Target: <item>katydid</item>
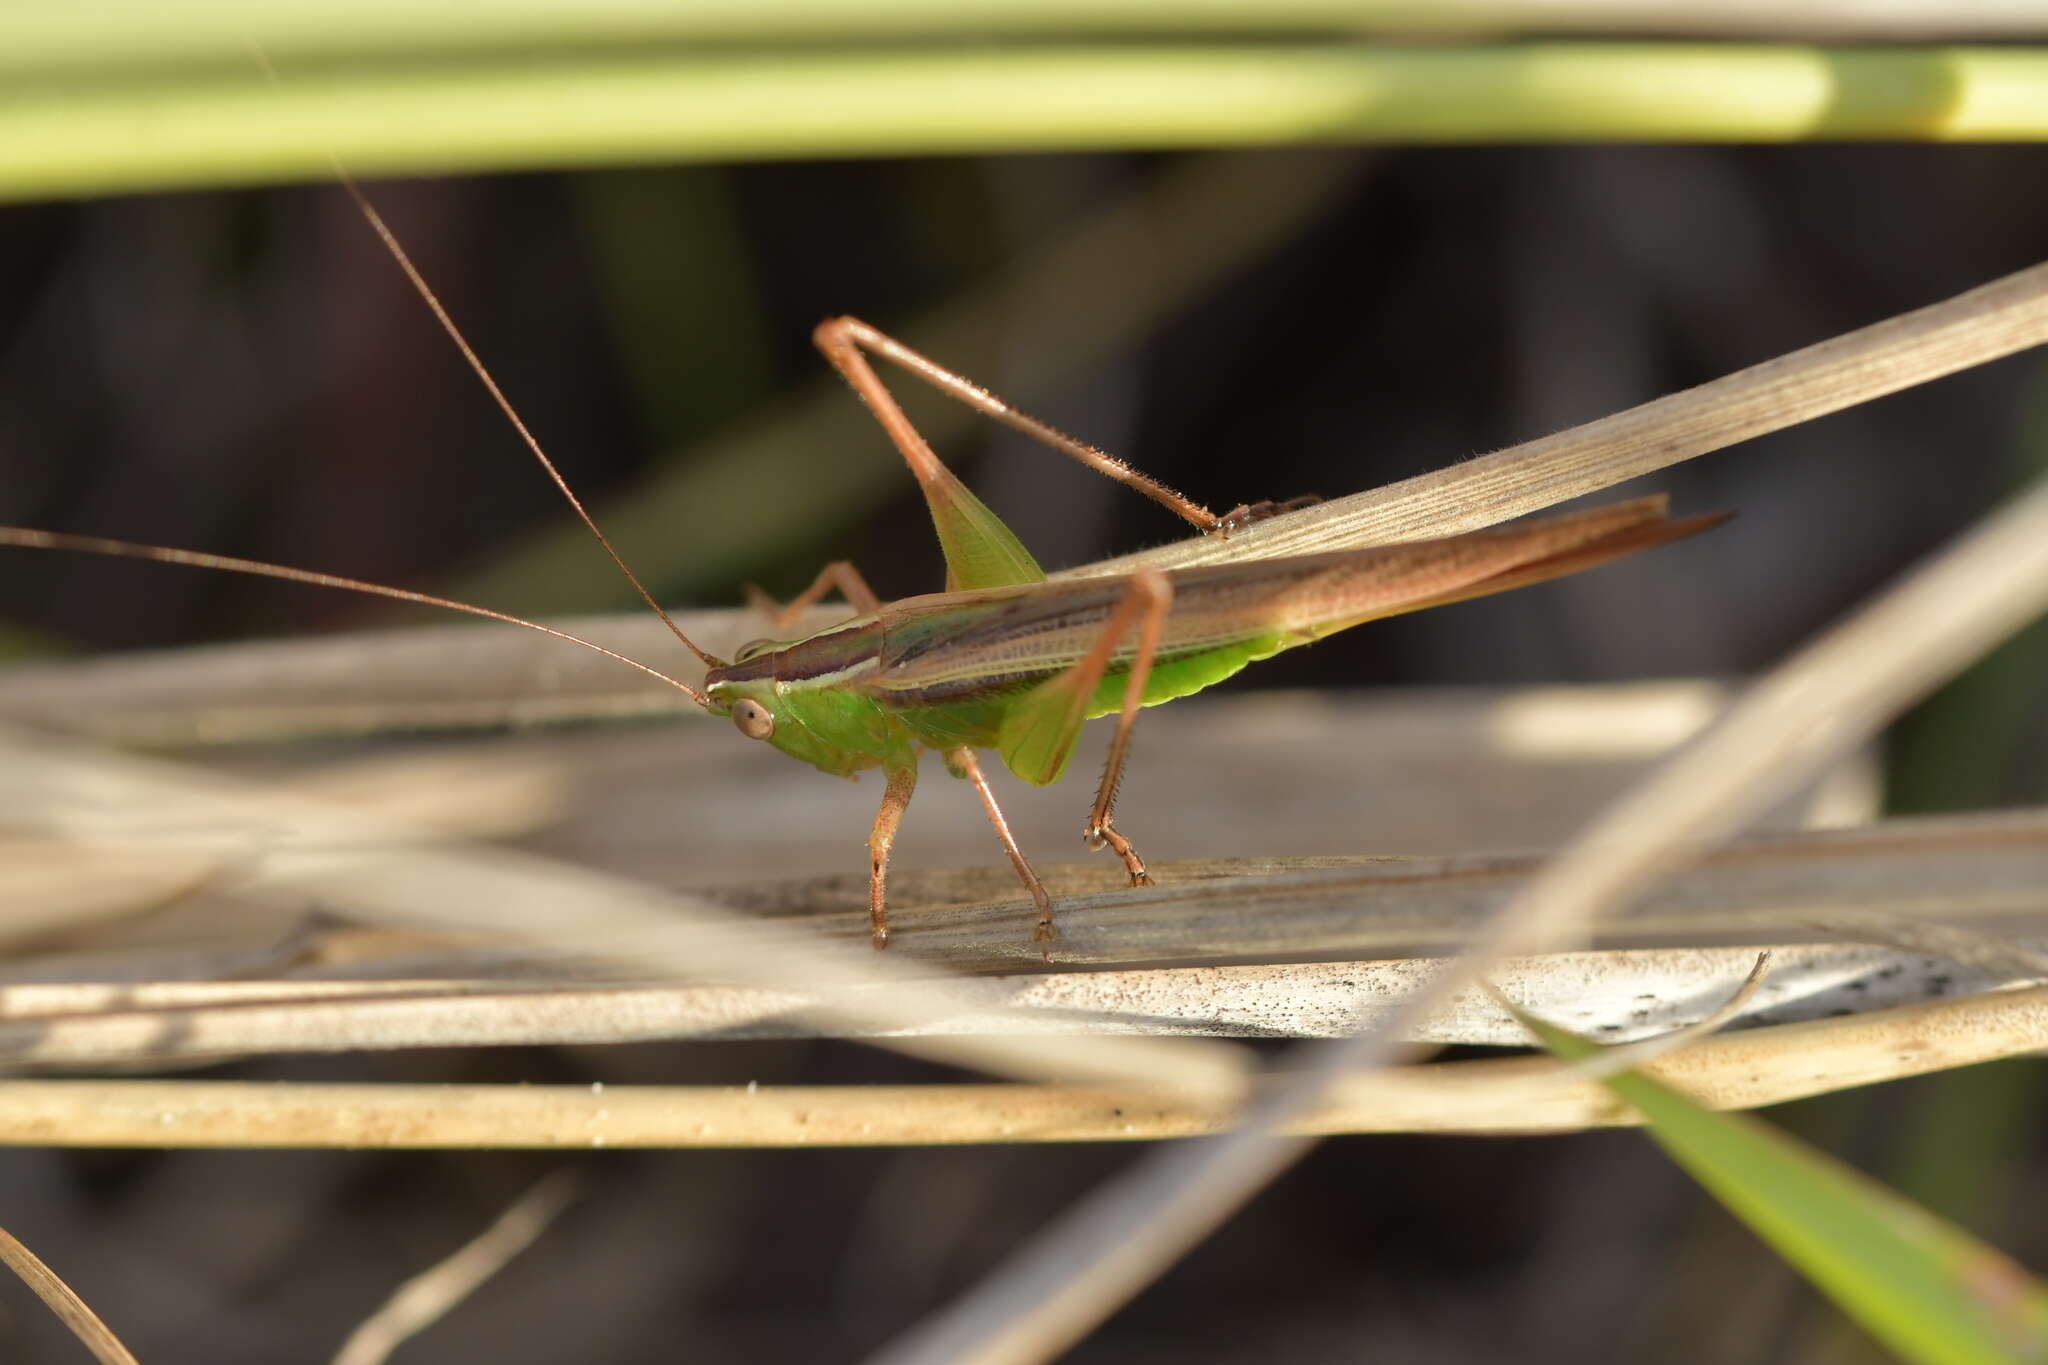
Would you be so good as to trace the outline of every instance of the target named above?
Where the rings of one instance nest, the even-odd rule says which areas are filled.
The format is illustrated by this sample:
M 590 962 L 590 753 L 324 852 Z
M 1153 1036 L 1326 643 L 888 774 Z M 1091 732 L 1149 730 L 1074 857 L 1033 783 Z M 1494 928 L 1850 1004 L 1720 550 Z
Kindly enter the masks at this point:
M 431 605 L 529 627 L 598 651 L 673 685 L 709 713 L 731 717 L 741 732 L 837 776 L 880 767 L 885 789 L 869 838 L 869 911 L 874 946 L 888 942 L 886 875 L 895 832 L 912 796 L 920 752 L 938 749 L 951 773 L 973 784 L 1006 854 L 1035 906 L 1034 941 L 1053 937 L 1053 901 L 1011 834 L 975 754 L 992 748 L 1011 772 L 1033 786 L 1054 783 L 1066 769 L 1085 720 L 1117 715 L 1107 762 L 1083 831 L 1089 848 L 1113 850 L 1136 886 L 1151 882 L 1140 854 L 1114 823 L 1114 803 L 1138 710 L 1204 689 L 1254 661 L 1373 619 L 1475 597 L 1574 572 L 1714 525 L 1720 516 L 1667 519 L 1662 498 L 1649 498 L 1443 539 L 1246 563 L 1049 582 L 1027 549 L 931 452 L 867 361 L 872 352 L 990 416 L 1144 493 L 1206 533 L 1221 535 L 1297 504 L 1252 504 L 1218 516 L 1110 456 L 1051 429 L 856 318 L 829 319 L 814 340 L 871 409 L 921 484 L 946 561 L 946 592 L 883 604 L 849 563 L 834 563 L 775 617 L 777 629 L 835 589 L 854 610 L 851 619 L 797 641 L 754 640 L 725 662 L 692 643 L 626 566 L 503 394 L 381 219 L 351 184 L 366 217 L 549 477 L 650 608 L 708 669 L 702 688 L 565 632 L 467 603 L 285 566 L 63 533 L 0 526 L 0 545 L 66 549 L 237 571 Z

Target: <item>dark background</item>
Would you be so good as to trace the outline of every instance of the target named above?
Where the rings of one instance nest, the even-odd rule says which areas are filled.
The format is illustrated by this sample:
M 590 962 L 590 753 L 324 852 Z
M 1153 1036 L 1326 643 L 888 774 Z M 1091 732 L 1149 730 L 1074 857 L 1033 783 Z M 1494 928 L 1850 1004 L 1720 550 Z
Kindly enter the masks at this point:
M 976 379 L 1220 509 L 1249 498 L 1348 493 L 1582 421 L 1946 296 L 2048 256 L 2042 153 L 2008 148 L 1800 147 L 1414 150 L 1280 155 L 1335 184 L 1325 209 L 1069 384 L 1010 389 L 1002 356 Z M 240 554 L 430 589 L 457 584 L 563 513 L 336 187 L 13 207 L 0 212 L 0 521 Z M 369 187 L 574 484 L 599 504 L 625 497 L 823 368 L 806 339 L 818 318 L 847 311 L 894 330 L 1175 165 L 1169 158 L 1050 157 L 645 171 Z M 1354 1139 L 1329 1143 L 1074 1355 L 1077 1360 L 1859 1360 L 1783 1270 L 1632 1133 L 1537 1140 Z M 613 1155 L 586 1163 L 586 1196 L 553 1233 L 402 1360 L 845 1360 L 903 1330 L 1136 1152 L 1111 1149 Z M 1448 684 L 1740 674 L 1766 666 L 2045 467 L 2043 361 L 2028 354 L 1674 469 L 1652 480 L 1685 510 L 1736 509 L 1733 525 L 1620 569 L 1374 627 L 1270 663 L 1236 685 Z M 559 1158 L 497 1155 L 20 1153 L 0 1156 L 0 1220 L 54 1263 L 150 1362 L 320 1359 L 392 1285 L 454 1249 Z M 1787 1119 L 2041 1265 L 2038 1068 L 2017 1064 L 1794 1107 Z M 0 561 L 0 625 L 18 651 L 132 648 L 390 620 L 379 604 L 186 571 L 8 551 Z M 929 1078 L 929 1067 L 845 1045 L 767 1045 L 305 1061 L 233 1074 L 376 1079 L 841 1082 Z M 1901 730 L 1895 809 L 1962 807 L 2043 797 L 2039 646 L 2022 646 Z M 1050 566 L 1078 563 L 1178 534 L 1159 510 L 1005 436 L 949 445 L 974 484 Z M 905 491 L 763 546 L 758 562 L 662 579 L 669 596 L 725 604 L 746 579 L 789 593 L 825 558 L 854 558 L 886 596 L 936 588 L 941 570 L 920 503 Z M 0 1290 L 0 1358 L 77 1359 L 25 1293 Z M 1955 1115 L 1992 1115 L 2010 1139 L 1961 1176 L 1938 1155 Z M 896 479 L 880 434 L 860 429 L 819 459 L 866 461 Z M 618 591 L 594 550 L 588 587 L 548 583 L 602 605 Z M 720 524 L 748 516 L 746 500 L 701 510 Z

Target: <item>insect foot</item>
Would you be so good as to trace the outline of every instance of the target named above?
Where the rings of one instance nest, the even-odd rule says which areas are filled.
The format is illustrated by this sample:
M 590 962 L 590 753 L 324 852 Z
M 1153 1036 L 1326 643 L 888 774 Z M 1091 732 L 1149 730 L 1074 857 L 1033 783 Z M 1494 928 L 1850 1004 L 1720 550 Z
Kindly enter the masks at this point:
M 1084 837 L 1087 846 L 1092 852 L 1106 847 L 1116 853 L 1123 861 L 1129 874 L 1132 887 L 1153 885 L 1142 858 L 1130 841 L 1116 831 L 1111 823 L 1106 820 L 1085 830 Z
M 1224 538 L 1257 522 L 1320 503 L 1323 499 L 1320 495 L 1310 494 L 1282 501 L 1265 501 L 1240 505 L 1216 520 L 1212 532 Z

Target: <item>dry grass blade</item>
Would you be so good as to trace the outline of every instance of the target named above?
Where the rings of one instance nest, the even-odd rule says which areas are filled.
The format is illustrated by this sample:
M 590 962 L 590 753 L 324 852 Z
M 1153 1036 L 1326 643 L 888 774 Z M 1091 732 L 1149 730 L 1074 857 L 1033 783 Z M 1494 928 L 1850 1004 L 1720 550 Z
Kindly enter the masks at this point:
M 399 980 L 387 982 L 274 981 L 147 986 L 24 986 L 0 990 L 0 1053 L 9 1069 L 89 1068 L 258 1055 L 454 1047 L 615 1044 L 659 1040 L 822 1036 L 802 992 L 736 987 Z M 1345 1036 L 1382 1018 L 1434 965 L 1401 960 L 1378 963 L 1312 963 L 1080 973 L 967 982 L 954 989 L 963 1013 L 926 1023 L 919 1032 L 1027 1034 L 1110 1033 L 1238 1037 Z M 1690 1012 L 1750 949 L 1557 955 L 1510 962 L 1522 1004 L 1601 1022 L 1602 1036 L 1617 1041 L 1657 1035 Z M 1855 1005 L 1866 1009 L 1927 993 L 1926 975 L 1899 971 L 1891 954 L 1810 946 L 1778 950 L 1792 965 L 1767 998 L 1774 1018 L 1811 1017 Z M 1469 993 L 1423 1024 L 1417 1041 L 1517 1045 L 1523 1039 L 1508 1015 Z M 2010 972 L 1957 981 L 1948 982 L 1958 995 L 2004 983 Z
M 0 995 L 0 1053 L 10 1070 L 70 1069 L 342 1051 L 819 1036 L 827 1031 L 804 1015 L 811 1002 L 800 992 L 717 986 L 549 985 L 481 981 L 263 982 L 158 986 L 14 987 Z M 1134 1034 L 1261 1038 L 1344 1036 L 1385 1019 L 1436 964 L 1398 960 L 1078 973 L 962 983 L 955 993 L 963 1012 L 921 1026 L 925 1033 Z M 1505 963 L 1501 973 L 1524 1008 L 1555 1010 L 1618 1042 L 1660 1036 L 1697 1010 L 1753 950 L 1690 950 L 1548 955 Z M 1962 996 L 2011 982 L 2011 968 L 1961 972 L 1939 959 L 1907 971 L 1894 955 L 1865 949 L 1806 946 L 1773 950 L 1786 965 L 1760 1000 L 1780 1022 L 1924 998 L 1936 985 Z M 1524 1038 L 1508 1014 L 1471 992 L 1452 1000 L 1414 1032 L 1413 1041 L 1515 1046 Z
M 1496 524 L 1731 445 L 2048 342 L 2048 265 L 2037 265 L 1945 300 L 1550 436 L 1258 524 L 1226 541 L 1196 540 L 1071 570 L 1072 576 L 1124 572 L 1141 562 L 1166 567 L 1256 559 L 1450 535 Z
M 1916 953 L 1927 953 L 1971 969 L 2024 973 L 2048 978 L 2048 953 L 2004 937 L 1965 927 L 1904 918 L 1867 907 L 1848 913 L 1813 917 L 1815 927 L 1827 932 Z
M 136 1359 L 82 1299 L 22 1243 L 0 1228 L 0 1258 L 72 1331 L 102 1365 L 137 1365 Z
M 1412 1022 L 1507 955 L 1555 946 L 1762 807 L 1790 784 L 1866 738 L 1901 708 L 2048 607 L 2048 483 L 2044 481 L 1763 679 L 1732 707 L 1726 718 L 1593 824 L 1510 907 L 1472 952 L 1415 994 L 1392 1022 L 1324 1050 L 1294 1082 L 1253 1107 L 1243 1128 L 1225 1137 L 1154 1158 L 1067 1214 L 987 1282 L 879 1359 L 891 1362 L 1028 1361 L 1049 1358 L 1107 1316 L 1306 1149 L 1302 1139 L 1273 1136 L 1295 1122 L 1345 1071 L 1384 1062 Z M 2037 316 L 2048 268 L 2025 272 Z
M 99 847 L 212 849 L 245 889 L 287 892 L 380 923 L 508 938 L 573 961 L 608 961 L 633 973 L 817 990 L 822 1011 L 905 1027 L 959 1012 L 942 982 L 867 950 L 820 943 L 781 926 L 744 922 L 702 901 L 552 860 L 444 841 L 312 800 L 159 761 L 108 754 L 73 741 L 24 734 L 0 738 L 10 752 L 0 771 L 0 819 Z M 1246 1065 L 1235 1047 L 1186 1039 L 1007 1039 L 991 1036 L 901 1038 L 891 1046 L 1001 1073 L 1072 1080 L 1153 1082 L 1201 1101 L 1229 1105 L 1242 1093 Z M 161 813 L 172 808 L 180 818 L 166 829 Z
M 1232 1123 L 1228 1115 L 1171 1101 L 1143 1087 L 988 1084 L 887 1086 L 610 1086 L 337 1084 L 117 1079 L 0 1081 L 0 1143 L 97 1147 L 691 1149 L 901 1146 L 1151 1140 L 1213 1136 Z M 1655 1060 L 1645 1069 L 1715 1108 L 1746 1108 L 2048 1049 L 2048 986 L 1715 1035 Z M 1316 1103 L 1290 1116 L 1286 1131 L 1303 1137 L 1350 1133 L 1489 1133 L 1572 1130 L 1637 1122 L 1597 1081 L 1547 1056 L 1405 1066 L 1343 1077 Z M 1188 1144 L 1175 1153 L 1206 1151 L 1211 1144 Z
M 581 973 L 564 980 L 558 959 L 508 956 L 500 943 L 397 936 L 379 957 L 354 929 L 346 957 L 306 979 L 148 980 L 182 973 L 181 960 L 134 949 L 138 973 L 109 980 L 123 953 L 80 960 L 96 977 L 0 985 L 0 1063 L 16 1068 L 81 1067 L 251 1054 L 458 1046 L 865 1035 L 882 1028 L 919 1033 L 1146 1033 L 1236 1037 L 1345 1036 L 1385 1020 L 1439 965 L 1427 957 L 1461 947 L 1527 885 L 1540 862 L 1523 856 L 1377 860 L 1279 873 L 1223 867 L 1208 881 L 1167 894 L 1168 917 L 1186 919 L 1190 938 L 1163 940 L 1197 961 L 1217 922 L 1248 921 L 1271 931 L 1270 958 L 1349 945 L 1352 957 L 985 976 L 947 983 L 948 1012 L 909 1023 L 886 1012 L 812 1014 L 831 1002 L 794 984 L 669 984 Z M 1760 1003 L 1776 1021 L 1988 989 L 2045 972 L 2042 954 L 2013 941 L 2048 931 L 2039 908 L 2048 896 L 2048 810 L 1889 821 L 1869 828 L 1749 836 L 1679 872 L 1640 906 L 1607 922 L 1607 933 L 1624 942 L 1685 945 L 1537 956 L 1504 963 L 1495 977 L 1519 1001 L 1614 1043 L 1662 1033 L 1707 1009 L 1752 950 L 1710 946 L 1713 941 L 1786 942 Z M 1469 991 L 1412 1026 L 1411 1040 L 1517 1045 L 1524 1035 L 1507 1015 Z M 1159 911 L 1144 897 L 1122 893 L 1122 909 L 1147 922 Z M 1095 906 L 1096 932 L 1117 929 L 1113 906 Z M 893 996 L 894 978 L 856 993 Z M 1222 936 L 1219 956 L 1236 955 L 1239 941 Z M 843 915 L 854 938 L 863 911 Z
M 445 1260 L 403 1283 L 380 1309 L 357 1327 L 334 1357 L 333 1365 L 381 1365 L 402 1342 L 433 1325 L 540 1237 L 578 1195 L 575 1171 L 564 1169 L 547 1176 L 530 1188 L 481 1234 Z
M 128 744 L 162 747 L 271 741 L 305 736 L 374 734 L 399 729 L 451 729 L 588 720 L 702 716 L 702 712 L 675 690 L 545 637 L 506 626 L 435 625 L 318 638 L 199 647 L 143 655 L 15 666 L 0 672 L 0 713 L 15 720 Z M 640 658 L 667 659 L 667 629 L 645 612 L 552 623 Z M 753 629 L 745 612 L 676 613 L 685 631 L 714 649 L 732 649 Z M 821 611 L 806 621 L 821 626 L 833 618 Z
M 1477 852 L 1463 855 L 1305 859 L 1166 865 L 1171 881 L 1144 891 L 1081 885 L 1064 897 L 1060 961 L 1102 966 L 1248 958 L 1387 958 L 1438 955 L 1468 947 L 1541 869 L 1544 854 Z M 1757 834 L 1690 867 L 1683 876 L 1608 925 L 1611 943 L 1741 943 L 1756 945 L 1813 940 L 1817 919 L 1864 910 L 1968 921 L 2018 935 L 2048 933 L 2041 895 L 2048 880 L 2048 809 L 1892 820 L 1849 829 Z M 998 970 L 1018 963 L 1000 934 L 1019 914 L 1020 899 L 993 868 L 983 877 L 948 877 L 952 908 L 923 910 L 900 939 L 906 950 L 959 969 Z M 829 903 L 828 888 L 844 902 L 851 892 L 835 885 L 790 891 L 845 932 L 856 906 Z M 1060 868 L 1066 887 L 1089 874 Z

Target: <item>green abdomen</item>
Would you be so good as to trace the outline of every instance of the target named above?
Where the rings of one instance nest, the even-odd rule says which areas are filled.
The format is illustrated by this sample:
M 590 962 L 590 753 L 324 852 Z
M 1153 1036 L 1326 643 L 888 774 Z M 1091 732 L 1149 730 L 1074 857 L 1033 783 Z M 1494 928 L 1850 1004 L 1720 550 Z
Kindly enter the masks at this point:
M 891 705 L 886 693 L 877 699 L 919 742 L 935 748 L 966 746 L 997 749 L 1012 772 L 1023 780 L 1041 786 L 1057 780 L 1070 759 L 1080 729 L 1073 720 L 1072 691 L 1061 685 L 1062 670 L 1048 670 L 1034 675 L 1010 676 L 971 693 L 964 690 L 943 700 L 926 697 L 908 705 Z M 1247 664 L 1277 652 L 1295 642 L 1277 633 L 1155 661 L 1140 704 L 1149 707 L 1195 693 L 1232 675 Z M 1081 709 L 1083 718 L 1094 718 L 1120 711 L 1128 678 L 1127 663 L 1119 662 L 1106 671 Z

